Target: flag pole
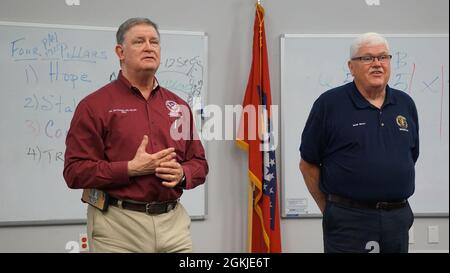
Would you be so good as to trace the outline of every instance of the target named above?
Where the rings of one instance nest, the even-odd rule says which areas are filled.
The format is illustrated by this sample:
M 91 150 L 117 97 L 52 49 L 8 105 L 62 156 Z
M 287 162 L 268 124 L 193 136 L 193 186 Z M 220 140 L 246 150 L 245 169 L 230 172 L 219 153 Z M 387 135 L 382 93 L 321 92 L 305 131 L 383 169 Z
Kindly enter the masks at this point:
M 248 253 L 252 253 L 252 246 L 253 226 L 253 220 L 254 200 L 254 185 L 251 181 L 250 175 L 249 174 L 248 191 L 248 204 L 247 209 L 248 207 L 247 216 L 248 221 L 247 226 L 247 249 Z M 262 1 L 258 0 L 257 1 L 257 6 L 259 5 L 260 7 Z
M 250 181 L 252 181 L 249 175 L 248 192 L 248 209 L 247 214 L 248 212 L 247 220 L 248 218 L 247 241 L 247 249 L 248 253 L 252 253 L 252 246 L 253 226 L 253 222 L 254 200 L 254 184 Z M 258 6 L 261 6 L 261 1 L 257 0 L 257 4 L 256 7 L 258 10 Z M 259 51 L 261 56 L 261 39 L 260 37 L 260 44 L 259 42 L 260 47 Z M 261 79 L 262 72 L 261 69 L 261 64 L 259 74 Z M 261 63 L 261 57 L 260 55 L 260 65 Z M 261 21 L 260 23 L 260 30 L 261 28 Z

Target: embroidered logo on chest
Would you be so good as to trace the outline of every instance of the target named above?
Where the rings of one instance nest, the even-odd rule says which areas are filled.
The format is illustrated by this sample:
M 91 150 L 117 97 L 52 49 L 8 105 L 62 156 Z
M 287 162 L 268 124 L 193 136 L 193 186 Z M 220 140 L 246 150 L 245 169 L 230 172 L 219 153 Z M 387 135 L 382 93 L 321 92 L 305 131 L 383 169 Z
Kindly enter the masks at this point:
M 180 115 L 180 105 L 176 103 L 177 102 L 171 100 L 167 100 L 165 104 L 168 110 L 169 110 L 169 114 L 167 114 L 171 117 L 179 117 Z
M 401 115 L 398 115 L 396 118 L 396 122 L 399 127 L 400 130 L 403 131 L 408 131 L 408 125 L 407 121 L 405 117 Z

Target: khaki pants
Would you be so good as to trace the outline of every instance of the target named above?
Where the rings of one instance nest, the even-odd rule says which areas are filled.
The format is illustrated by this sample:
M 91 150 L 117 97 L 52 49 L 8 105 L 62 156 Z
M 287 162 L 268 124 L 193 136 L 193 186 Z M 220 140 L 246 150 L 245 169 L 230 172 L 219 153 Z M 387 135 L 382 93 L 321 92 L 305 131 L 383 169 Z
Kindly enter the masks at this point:
M 191 220 L 184 207 L 179 202 L 174 209 L 166 213 L 155 215 L 149 215 L 145 213 L 120 208 L 113 206 L 109 206 L 107 212 L 103 212 L 89 205 L 87 215 L 87 226 L 89 243 L 91 252 L 148 252 L 153 253 L 158 252 L 162 253 L 169 252 L 192 252 L 192 242 L 190 232 L 190 226 Z

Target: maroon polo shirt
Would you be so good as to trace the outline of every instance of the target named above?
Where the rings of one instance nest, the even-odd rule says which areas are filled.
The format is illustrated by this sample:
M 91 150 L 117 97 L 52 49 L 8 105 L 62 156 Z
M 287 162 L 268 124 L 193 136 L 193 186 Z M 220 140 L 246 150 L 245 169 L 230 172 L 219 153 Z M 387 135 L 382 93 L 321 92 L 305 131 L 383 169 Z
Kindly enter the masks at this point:
M 133 177 L 129 177 L 127 171 L 127 162 L 133 159 L 144 135 L 148 135 L 149 141 L 146 149 L 147 153 L 153 154 L 165 148 L 174 147 L 177 161 L 182 165 L 186 178 L 186 189 L 190 189 L 204 183 L 208 171 L 208 167 L 203 146 L 197 136 L 190 108 L 183 113 L 177 111 L 179 105 L 189 106 L 184 100 L 168 90 L 159 86 L 154 89 L 147 100 L 143 97 L 138 89 L 132 86 L 120 71 L 118 79 L 108 84 L 86 97 L 79 103 L 72 119 L 70 128 L 67 135 L 64 168 L 64 177 L 68 186 L 72 188 L 95 188 L 104 190 L 116 198 L 147 202 L 173 200 L 179 198 L 183 191 L 181 187 L 167 188 L 161 184 L 162 180 L 153 174 Z M 176 121 L 187 120 L 189 127 L 187 131 L 189 136 L 176 141 L 172 138 L 170 132 Z

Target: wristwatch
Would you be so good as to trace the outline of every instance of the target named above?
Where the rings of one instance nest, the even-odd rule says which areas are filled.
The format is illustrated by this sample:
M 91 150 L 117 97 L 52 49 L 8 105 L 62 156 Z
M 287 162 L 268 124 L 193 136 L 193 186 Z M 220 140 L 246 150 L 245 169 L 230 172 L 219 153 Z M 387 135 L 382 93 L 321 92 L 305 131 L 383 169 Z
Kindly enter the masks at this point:
M 184 189 L 186 186 L 186 177 L 184 174 L 182 178 L 180 181 L 177 185 L 178 186 Z

